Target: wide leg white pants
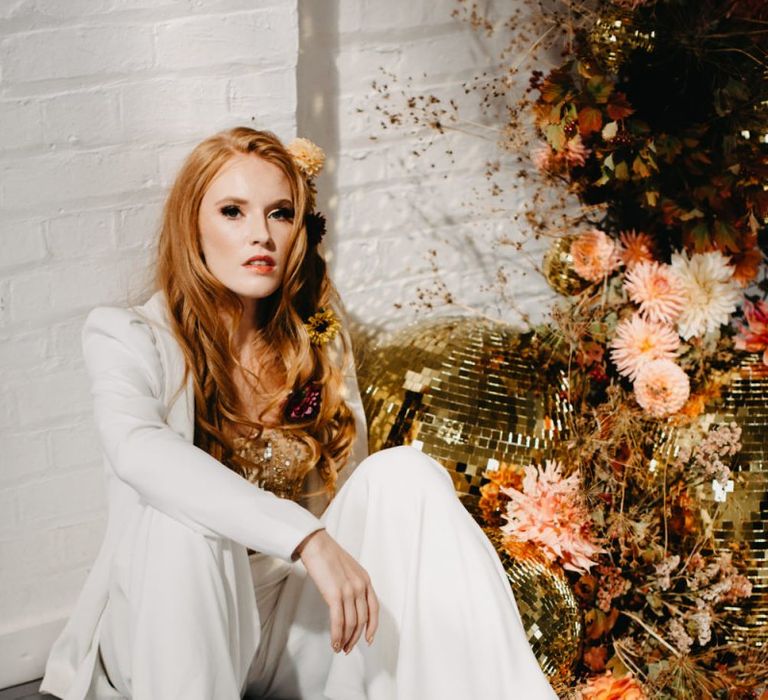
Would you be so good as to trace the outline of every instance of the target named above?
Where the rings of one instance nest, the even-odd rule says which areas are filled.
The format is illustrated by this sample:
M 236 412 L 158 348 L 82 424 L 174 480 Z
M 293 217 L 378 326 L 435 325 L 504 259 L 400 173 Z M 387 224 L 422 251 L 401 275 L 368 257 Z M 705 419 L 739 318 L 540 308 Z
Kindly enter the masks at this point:
M 199 545 L 198 536 L 183 526 L 159 528 L 164 534 L 156 540 L 151 523 L 133 535 L 147 560 L 171 547 L 183 554 L 184 569 L 165 573 L 157 560 L 130 570 L 133 591 L 114 605 L 102 624 L 102 655 L 111 680 L 127 698 L 234 700 L 239 697 L 245 677 L 248 692 L 262 697 L 309 700 L 465 700 L 470 697 L 485 700 L 532 700 L 556 698 L 527 643 L 520 617 L 502 566 L 490 542 L 456 497 L 449 475 L 436 461 L 413 448 L 402 446 L 381 451 L 366 458 L 352 474 L 321 517 L 329 533 L 368 570 L 381 606 L 379 629 L 370 648 L 362 637 L 348 656 L 331 650 L 328 607 L 300 561 L 293 564 L 257 553 L 250 559 L 263 635 L 253 659 L 240 658 L 242 626 L 236 611 L 238 592 L 222 592 L 218 565 L 212 567 L 210 549 Z M 126 629 L 140 630 L 142 644 L 124 638 Z M 125 615 L 135 615 L 141 624 L 130 624 Z M 143 608 L 153 612 L 143 619 Z

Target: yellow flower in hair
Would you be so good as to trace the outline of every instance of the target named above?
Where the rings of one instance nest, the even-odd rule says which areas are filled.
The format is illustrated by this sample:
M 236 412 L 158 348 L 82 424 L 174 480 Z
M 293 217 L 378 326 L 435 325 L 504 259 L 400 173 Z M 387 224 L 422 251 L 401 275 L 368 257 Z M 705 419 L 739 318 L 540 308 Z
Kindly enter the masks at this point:
M 311 343 L 318 346 L 322 345 L 334 339 L 341 328 L 341 324 L 332 309 L 328 308 L 322 308 L 309 318 L 304 324 L 309 334 Z
M 321 148 L 308 139 L 304 138 L 296 138 L 285 148 L 289 153 L 298 167 L 308 178 L 312 178 L 321 171 L 325 161 L 325 153 Z

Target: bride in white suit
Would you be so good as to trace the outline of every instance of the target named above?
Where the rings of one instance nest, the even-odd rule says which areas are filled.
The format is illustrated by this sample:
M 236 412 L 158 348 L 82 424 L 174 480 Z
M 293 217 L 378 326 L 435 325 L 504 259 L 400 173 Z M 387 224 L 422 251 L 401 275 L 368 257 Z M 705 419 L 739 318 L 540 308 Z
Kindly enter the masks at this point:
M 493 547 L 457 499 L 449 476 L 434 460 L 411 447 L 396 447 L 367 456 L 366 426 L 340 303 L 318 247 L 325 223 L 315 212 L 312 178 L 321 164 L 316 147 L 301 139 L 287 150 L 273 134 L 241 127 L 214 135 L 197 146 L 184 163 L 166 202 L 159 242 L 155 293 L 140 307 L 97 307 L 87 317 L 81 338 L 94 401 L 94 413 L 105 457 L 109 518 L 103 543 L 68 623 L 51 649 L 41 690 L 68 700 L 122 698 L 141 700 L 234 700 L 243 696 L 344 700 L 556 698 L 528 644 L 505 574 Z

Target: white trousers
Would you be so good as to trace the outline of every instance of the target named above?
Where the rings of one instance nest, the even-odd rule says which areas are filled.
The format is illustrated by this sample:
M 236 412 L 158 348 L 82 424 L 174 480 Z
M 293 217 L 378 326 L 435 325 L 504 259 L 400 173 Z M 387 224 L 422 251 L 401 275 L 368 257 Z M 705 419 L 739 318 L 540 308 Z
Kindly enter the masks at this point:
M 210 541 L 160 513 L 137 526 L 133 550 L 116 563 L 131 584 L 112 593 L 102 621 L 100 652 L 111 681 L 123 696 L 137 700 L 237 700 L 244 689 L 256 697 L 311 700 L 467 700 L 556 699 L 529 646 L 503 567 L 490 542 L 456 497 L 449 475 L 436 461 L 412 447 L 400 446 L 377 452 L 360 463 L 321 517 L 328 531 L 368 571 L 380 604 L 379 628 L 370 647 L 363 635 L 349 655 L 331 650 L 328 607 L 300 561 L 292 564 L 264 554 L 251 555 L 250 563 L 261 625 L 261 638 L 253 658 L 240 658 L 239 649 L 248 648 L 245 624 L 238 624 L 237 600 L 248 591 L 223 591 L 220 565 L 227 562 L 227 540 L 219 541 L 222 559 L 212 567 Z M 173 567 L 162 564 L 173 550 Z

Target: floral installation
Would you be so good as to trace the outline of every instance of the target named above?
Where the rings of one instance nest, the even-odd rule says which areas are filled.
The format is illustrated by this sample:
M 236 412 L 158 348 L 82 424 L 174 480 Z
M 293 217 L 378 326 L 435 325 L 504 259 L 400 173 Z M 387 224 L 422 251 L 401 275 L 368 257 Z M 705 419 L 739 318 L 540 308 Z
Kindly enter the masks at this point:
M 333 340 L 341 329 L 341 324 L 337 316 L 331 308 L 322 308 L 307 319 L 304 325 L 309 335 L 311 344 L 321 346 Z
M 723 511 L 719 495 L 732 484 L 743 485 L 741 472 L 731 471 L 742 444 L 738 425 L 713 425 L 708 414 L 744 353 L 759 353 L 768 365 L 768 281 L 763 261 L 768 248 L 768 54 L 768 3 L 757 0 L 616 0 L 527 2 L 523 31 L 519 11 L 505 17 L 502 3 L 491 3 L 486 17 L 473 2 L 458 0 L 455 15 L 483 33 L 508 32 L 498 74 L 479 76 L 464 87 L 486 119 L 463 120 L 460 106 L 436 94 L 404 94 L 403 108 L 395 106 L 391 79 L 373 86 L 386 104 L 377 106 L 384 128 L 410 126 L 437 142 L 451 130 L 474 133 L 498 144 L 499 162 L 483 163 L 491 202 L 505 189 L 526 188 L 518 209 L 506 209 L 510 221 L 531 239 L 570 240 L 571 272 L 585 282 L 569 289 L 553 306 L 550 321 L 527 331 L 540 349 L 540 371 L 553 379 L 566 372 L 571 409 L 567 435 L 545 464 L 487 472 L 479 506 L 483 520 L 509 537 L 531 541 L 564 568 L 585 614 L 585 640 L 571 698 L 697 700 L 704 698 L 764 698 L 768 692 L 768 648 L 728 638 L 735 610 L 751 597 L 752 583 L 745 573 L 746 542 L 716 543 L 711 525 Z M 419 302 L 430 311 L 440 302 L 461 306 L 434 264 L 436 293 L 419 289 Z M 496 279 L 500 303 L 511 303 L 513 286 L 500 261 Z M 495 244 L 499 262 L 510 247 L 509 235 Z M 558 66 L 541 70 L 555 54 Z M 557 516 L 569 512 L 575 522 Z

